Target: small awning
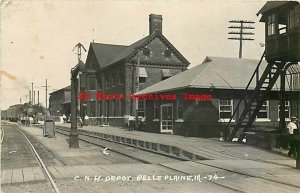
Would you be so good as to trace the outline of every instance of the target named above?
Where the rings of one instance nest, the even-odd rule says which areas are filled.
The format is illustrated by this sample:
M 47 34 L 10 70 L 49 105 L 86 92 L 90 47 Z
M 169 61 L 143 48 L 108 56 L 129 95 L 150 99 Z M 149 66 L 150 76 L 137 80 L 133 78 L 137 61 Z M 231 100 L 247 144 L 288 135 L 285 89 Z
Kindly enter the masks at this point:
M 171 77 L 172 75 L 171 71 L 169 70 L 171 69 L 162 69 L 162 73 L 163 77 Z
M 146 69 L 143 67 L 139 67 L 139 77 L 146 77 L 144 78 L 148 77 L 147 74 Z

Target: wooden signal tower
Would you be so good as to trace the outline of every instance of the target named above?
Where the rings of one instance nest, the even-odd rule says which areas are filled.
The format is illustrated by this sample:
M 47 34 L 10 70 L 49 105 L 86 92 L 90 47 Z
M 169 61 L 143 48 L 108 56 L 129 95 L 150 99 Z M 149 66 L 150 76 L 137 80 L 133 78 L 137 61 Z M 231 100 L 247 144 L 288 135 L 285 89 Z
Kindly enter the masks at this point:
M 231 141 L 235 137 L 239 137 L 239 141 L 243 140 L 246 131 L 249 131 L 261 108 L 264 103 L 278 78 L 280 77 L 280 111 L 279 115 L 280 119 L 279 126 L 280 130 L 286 128 L 285 117 L 285 80 L 286 70 L 292 65 L 296 65 L 300 60 L 300 6 L 298 2 L 294 1 L 268 1 L 256 15 L 262 14 L 260 21 L 265 23 L 265 42 L 266 48 L 264 54 L 263 54 L 257 67 L 246 88 L 246 92 L 252 81 L 256 79 L 256 86 L 254 92 L 242 98 L 239 102 L 227 126 L 227 141 Z M 244 108 L 232 130 L 229 129 L 229 125 L 241 104 L 244 104 Z M 264 72 L 260 75 L 258 69 L 264 57 L 268 64 Z

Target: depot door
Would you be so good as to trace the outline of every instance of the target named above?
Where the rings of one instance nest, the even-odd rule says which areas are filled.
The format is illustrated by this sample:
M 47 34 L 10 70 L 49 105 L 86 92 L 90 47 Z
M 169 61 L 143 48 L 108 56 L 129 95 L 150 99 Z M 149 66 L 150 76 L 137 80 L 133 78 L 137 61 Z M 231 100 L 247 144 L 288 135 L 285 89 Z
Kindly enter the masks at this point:
M 165 104 L 161 105 L 161 113 L 160 129 L 161 133 L 173 133 L 173 105 L 171 104 Z

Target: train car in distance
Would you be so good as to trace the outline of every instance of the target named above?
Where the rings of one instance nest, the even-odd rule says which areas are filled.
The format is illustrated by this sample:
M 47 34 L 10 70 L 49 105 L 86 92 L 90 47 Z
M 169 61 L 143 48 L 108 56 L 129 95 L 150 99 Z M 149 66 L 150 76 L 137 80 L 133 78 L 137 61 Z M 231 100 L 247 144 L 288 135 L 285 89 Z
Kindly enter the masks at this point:
M 7 120 L 7 110 L 1 110 L 1 120 Z
M 29 103 L 25 103 L 23 104 L 18 104 L 10 106 L 9 107 L 7 110 L 2 110 L 1 113 L 1 118 L 4 120 L 8 120 L 13 122 L 17 122 L 19 121 L 24 124 L 26 123 L 24 122 L 30 118 L 34 119 L 33 120 L 33 123 L 37 123 L 39 119 L 41 119 L 43 116 L 45 110 L 43 106 L 41 104 L 37 104 L 33 105 Z
M 22 111 L 22 108 L 23 104 L 17 104 L 15 105 L 9 106 L 9 107 L 6 111 L 6 119 L 13 122 L 17 122 L 19 119 L 20 121 L 23 116 L 24 118 L 24 115 Z

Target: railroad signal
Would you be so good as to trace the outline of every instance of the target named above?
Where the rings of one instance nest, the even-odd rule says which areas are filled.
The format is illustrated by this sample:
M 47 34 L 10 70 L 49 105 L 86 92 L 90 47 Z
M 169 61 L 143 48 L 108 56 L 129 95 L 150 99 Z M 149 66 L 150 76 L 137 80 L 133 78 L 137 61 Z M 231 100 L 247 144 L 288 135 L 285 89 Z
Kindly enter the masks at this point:
M 254 33 L 248 30 L 253 30 L 256 28 L 252 26 L 250 26 L 256 22 L 244 20 L 232 20 L 228 22 L 230 23 L 234 23 L 239 25 L 233 25 L 228 27 L 228 28 L 233 29 L 239 29 L 239 31 L 232 31 L 227 34 L 232 35 L 237 35 L 239 36 L 230 37 L 227 39 L 234 40 L 239 40 L 240 45 L 239 50 L 239 58 L 242 58 L 242 42 L 247 40 L 250 41 L 255 40 L 252 38 L 246 37 L 244 36 L 249 36 L 254 35 Z M 246 31 L 247 30 L 249 31 Z
M 77 43 L 75 47 L 74 47 L 72 51 L 74 51 L 77 47 L 77 53 L 76 53 L 78 57 L 79 62 L 80 61 L 82 53 L 82 47 L 83 49 L 86 53 L 86 50 L 84 46 L 80 43 Z

